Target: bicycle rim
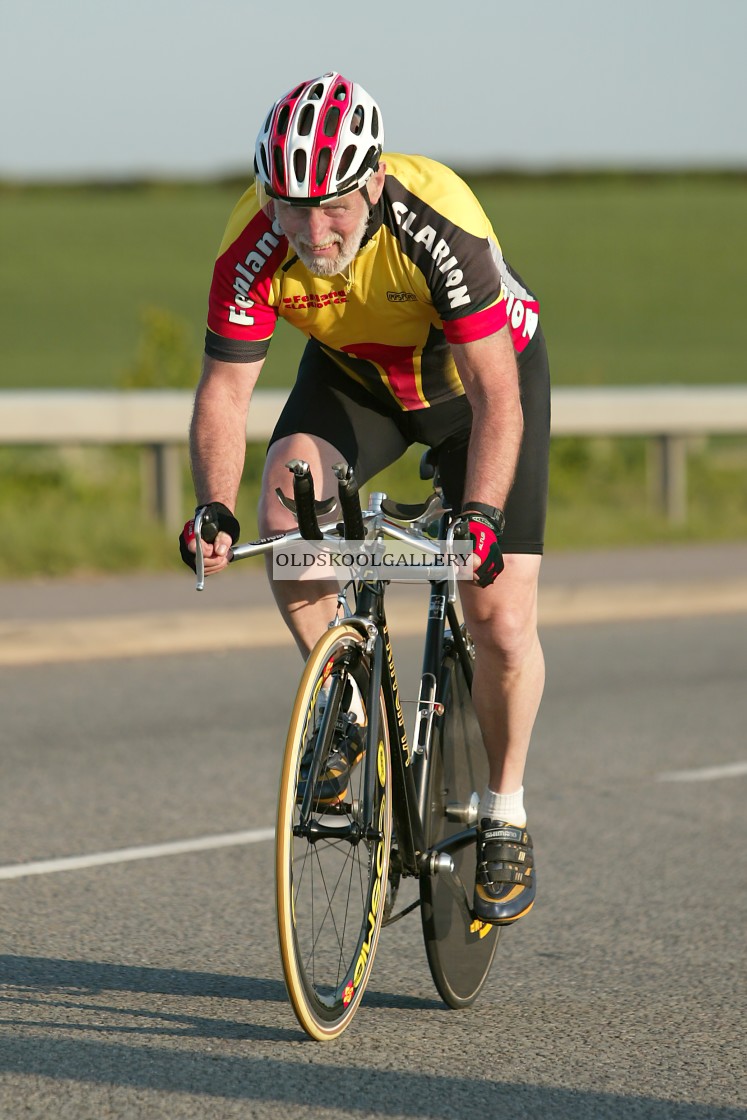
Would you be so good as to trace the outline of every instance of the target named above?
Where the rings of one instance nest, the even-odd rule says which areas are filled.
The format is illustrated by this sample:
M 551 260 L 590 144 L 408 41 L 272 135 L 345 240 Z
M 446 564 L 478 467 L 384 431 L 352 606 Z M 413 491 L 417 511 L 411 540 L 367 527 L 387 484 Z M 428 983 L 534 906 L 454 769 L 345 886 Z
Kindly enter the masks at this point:
M 347 687 L 366 718 L 370 665 L 363 638 L 355 628 L 343 625 L 324 634 L 307 661 L 290 721 L 279 796 L 276 841 L 276 896 L 279 942 L 285 980 L 292 1006 L 301 1025 L 315 1040 L 335 1039 L 350 1023 L 362 997 L 370 975 L 383 918 L 391 838 L 391 779 L 387 729 L 381 697 L 378 742 L 370 748 L 366 740 L 362 756 L 352 771 L 346 792 L 335 803 L 323 805 L 313 798 L 308 820 L 303 822 L 299 778 L 301 762 L 309 742 L 313 742 L 320 761 L 315 773 L 323 773 L 325 746 L 320 740 L 319 697 L 322 686 L 330 685 L 340 701 Z M 343 831 L 355 825 L 363 826 L 364 785 L 368 750 L 376 750 L 372 803 L 376 835 L 355 840 L 333 836 L 309 837 L 309 821 Z M 339 712 L 330 713 L 332 724 Z
M 454 1009 L 468 1006 L 476 999 L 486 980 L 495 954 L 499 932 L 498 927 L 473 920 L 464 890 L 472 894 L 476 864 L 475 847 L 473 843 L 451 853 L 463 889 L 451 874 L 423 875 L 420 882 L 422 924 L 429 967 L 437 990 L 446 1004 Z M 460 664 L 454 652 L 443 661 L 441 696 L 446 709 L 438 724 L 432 747 L 428 781 L 428 799 L 427 842 L 433 845 L 465 829 L 465 823 L 450 818 L 455 806 L 467 807 L 474 792 L 480 794 L 487 781 L 488 764 L 470 693 Z

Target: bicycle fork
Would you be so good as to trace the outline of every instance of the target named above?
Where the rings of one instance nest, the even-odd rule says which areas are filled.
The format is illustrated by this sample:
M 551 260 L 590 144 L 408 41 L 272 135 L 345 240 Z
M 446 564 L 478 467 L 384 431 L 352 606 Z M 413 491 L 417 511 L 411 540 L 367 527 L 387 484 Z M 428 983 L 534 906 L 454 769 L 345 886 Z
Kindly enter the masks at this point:
M 338 839 L 356 845 L 362 841 L 374 843 L 382 838 L 377 817 L 375 791 L 379 776 L 379 755 L 384 746 L 380 738 L 380 708 L 379 699 L 382 677 L 382 642 L 379 634 L 375 644 L 366 700 L 367 723 L 365 732 L 366 746 L 362 803 L 355 802 L 347 806 L 350 818 L 347 822 L 333 825 L 314 816 L 314 792 L 320 777 L 321 768 L 336 727 L 345 684 L 337 672 L 332 675 L 326 704 L 316 736 L 316 744 L 300 810 L 300 821 L 294 828 L 294 834 L 302 836 L 311 843 L 323 839 Z M 335 810 L 327 806 L 323 815 Z

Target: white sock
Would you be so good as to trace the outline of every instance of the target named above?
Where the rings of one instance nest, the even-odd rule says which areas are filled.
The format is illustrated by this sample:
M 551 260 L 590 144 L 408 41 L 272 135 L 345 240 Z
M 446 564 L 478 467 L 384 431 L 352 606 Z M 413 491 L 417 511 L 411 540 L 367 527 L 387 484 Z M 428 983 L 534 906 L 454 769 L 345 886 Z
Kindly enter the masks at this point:
M 523 785 L 518 791 L 508 794 L 496 793 L 486 787 L 479 804 L 478 816 L 480 820 L 487 818 L 491 820 L 499 820 L 523 829 L 526 825 L 527 819 L 523 801 L 524 791 Z
M 358 687 L 354 685 L 352 699 L 350 705 L 350 713 L 356 716 L 358 725 L 362 727 L 366 725 L 366 719 L 361 696 Z

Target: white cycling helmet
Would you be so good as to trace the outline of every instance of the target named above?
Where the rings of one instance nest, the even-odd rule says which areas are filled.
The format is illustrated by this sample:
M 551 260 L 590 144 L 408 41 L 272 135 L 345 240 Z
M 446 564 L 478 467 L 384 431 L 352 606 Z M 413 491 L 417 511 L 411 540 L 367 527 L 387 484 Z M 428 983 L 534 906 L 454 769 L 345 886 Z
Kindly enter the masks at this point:
M 383 128 L 379 106 L 361 86 L 346 79 L 336 72 L 328 72 L 320 77 L 296 86 L 273 105 L 257 138 L 255 150 L 255 170 L 259 183 L 270 197 L 304 206 L 315 205 L 363 187 L 377 167 L 383 148 Z

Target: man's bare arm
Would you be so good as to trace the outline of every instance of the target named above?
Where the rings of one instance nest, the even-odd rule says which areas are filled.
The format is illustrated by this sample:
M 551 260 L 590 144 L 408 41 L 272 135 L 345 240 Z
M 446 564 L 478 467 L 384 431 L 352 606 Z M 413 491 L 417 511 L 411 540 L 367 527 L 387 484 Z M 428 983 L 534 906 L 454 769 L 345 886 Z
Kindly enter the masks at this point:
M 473 424 L 469 448 L 464 500 L 478 501 L 504 509 L 513 481 L 523 433 L 523 417 L 520 399 L 518 372 L 512 340 L 507 327 L 489 337 L 464 344 L 452 346 L 455 362 L 473 412 Z
M 197 390 L 190 432 L 190 457 L 196 497 L 199 505 L 217 502 L 234 512 L 245 460 L 246 442 L 246 421 L 251 396 L 263 363 L 229 363 L 216 360 L 205 355 L 202 374 Z M 228 532 L 220 531 L 213 542 L 201 541 L 205 574 L 215 574 L 228 564 L 232 539 Z M 195 537 L 184 537 L 186 551 L 194 553 L 196 549 Z
M 245 460 L 246 442 L 246 421 L 251 396 L 264 361 L 252 363 L 232 363 L 216 360 L 205 355 L 202 376 L 197 389 L 190 433 L 190 457 L 196 497 L 199 505 L 214 501 L 221 502 L 234 511 Z

